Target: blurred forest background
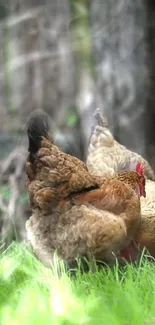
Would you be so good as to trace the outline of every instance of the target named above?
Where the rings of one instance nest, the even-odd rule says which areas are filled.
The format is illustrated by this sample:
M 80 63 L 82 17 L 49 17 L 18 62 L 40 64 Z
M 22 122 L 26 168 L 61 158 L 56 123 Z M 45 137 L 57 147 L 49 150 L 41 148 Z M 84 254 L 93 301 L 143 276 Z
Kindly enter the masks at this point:
M 93 112 L 99 106 L 108 118 L 110 126 L 116 139 L 129 148 L 143 155 L 155 167 L 155 83 L 155 0 L 39 0 L 0 0 L 0 161 L 0 229 L 1 251 L 14 239 L 21 240 L 25 239 L 25 221 L 31 214 L 25 184 L 25 163 L 27 152 L 27 141 L 25 125 L 28 117 L 34 110 L 40 108 L 48 112 L 52 119 L 52 130 L 56 143 L 65 151 L 85 160 L 91 127 L 93 123 Z

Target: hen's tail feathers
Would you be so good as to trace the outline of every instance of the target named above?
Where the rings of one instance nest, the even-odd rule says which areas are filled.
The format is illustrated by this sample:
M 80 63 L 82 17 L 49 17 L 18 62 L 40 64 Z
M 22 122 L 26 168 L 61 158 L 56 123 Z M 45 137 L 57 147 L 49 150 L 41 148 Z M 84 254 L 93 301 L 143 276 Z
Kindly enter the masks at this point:
M 92 125 L 92 130 L 89 142 L 89 145 L 88 152 L 91 146 L 100 147 L 107 146 L 105 147 L 110 147 L 113 145 L 114 139 L 112 134 L 109 128 L 108 122 L 106 118 L 103 114 L 99 108 L 98 107 L 94 113 L 94 119 L 95 119 L 93 127 Z
M 102 175 L 105 177 L 113 176 L 115 172 L 114 170 L 114 166 L 112 166 L 117 164 L 113 158 L 113 162 L 109 167 L 109 154 L 106 150 L 112 150 L 113 147 L 115 143 L 114 138 L 109 128 L 108 122 L 106 118 L 102 112 L 99 108 L 97 108 L 93 115 L 94 117 L 94 123 L 89 141 L 88 151 L 86 164 L 88 169 L 90 173 L 97 175 Z
M 31 155 L 36 154 L 39 149 L 40 149 L 42 137 L 49 138 L 49 131 L 50 129 L 49 122 L 48 122 L 50 117 L 44 112 L 40 110 L 36 110 L 31 116 L 28 122 L 27 128 L 27 132 L 29 143 L 28 151 L 29 151 Z
M 97 108 L 93 115 L 95 117 L 97 124 L 98 125 L 104 128 L 109 128 L 107 119 L 106 118 L 102 113 L 100 109 L 101 108 Z

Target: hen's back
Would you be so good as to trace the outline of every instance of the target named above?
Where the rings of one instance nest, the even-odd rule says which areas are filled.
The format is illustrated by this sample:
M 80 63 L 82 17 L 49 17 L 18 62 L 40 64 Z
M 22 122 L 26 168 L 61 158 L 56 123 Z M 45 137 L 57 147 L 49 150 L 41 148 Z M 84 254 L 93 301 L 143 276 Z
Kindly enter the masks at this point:
M 44 211 L 54 207 L 59 202 L 64 198 L 67 198 L 70 194 L 85 190 L 86 189 L 90 189 L 98 187 L 94 177 L 90 175 L 85 164 L 77 158 L 63 152 L 55 145 L 49 131 L 48 115 L 46 113 L 38 111 L 30 118 L 27 131 L 29 142 L 29 153 L 26 165 L 26 170 L 28 177 L 28 182 L 27 182 L 31 203 L 34 207 L 38 206 Z
M 145 174 L 148 179 L 155 180 L 155 176 L 153 170 L 145 159 L 138 154 L 129 150 L 124 146 L 117 142 L 114 138 L 109 128 L 107 120 L 98 108 L 94 113 L 94 117 L 96 121 L 96 125 L 94 127 L 90 140 L 89 146 L 88 148 L 87 165 L 89 172 L 93 174 L 105 176 L 114 176 L 117 172 L 125 170 L 133 170 L 133 165 L 135 166 L 137 162 L 141 162 L 145 169 Z

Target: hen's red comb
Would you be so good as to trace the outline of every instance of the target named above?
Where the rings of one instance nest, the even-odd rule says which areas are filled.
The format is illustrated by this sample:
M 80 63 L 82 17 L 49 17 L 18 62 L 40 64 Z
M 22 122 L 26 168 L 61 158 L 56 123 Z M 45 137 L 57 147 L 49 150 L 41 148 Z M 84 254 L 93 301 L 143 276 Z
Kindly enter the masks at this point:
M 136 172 L 140 174 L 140 175 L 144 175 L 144 168 L 140 162 L 138 164 L 137 162 L 136 168 Z

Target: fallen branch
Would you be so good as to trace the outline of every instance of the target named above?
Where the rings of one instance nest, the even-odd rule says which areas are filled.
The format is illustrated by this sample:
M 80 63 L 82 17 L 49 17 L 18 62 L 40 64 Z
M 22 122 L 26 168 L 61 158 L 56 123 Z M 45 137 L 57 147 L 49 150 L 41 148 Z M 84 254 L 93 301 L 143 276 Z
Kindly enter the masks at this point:
M 7 203 L 1 194 L 0 197 L 0 207 L 1 215 L 0 217 L 2 225 L 1 230 L 1 239 L 4 243 L 3 248 L 5 248 L 14 240 L 22 240 L 26 238 L 25 226 L 25 222 L 28 216 L 28 211 L 27 206 L 22 205 L 19 201 L 21 195 L 25 190 L 25 180 L 26 176 L 25 171 L 25 165 L 27 153 L 25 147 L 17 147 L 10 153 L 8 157 L 1 162 L 0 167 L 0 180 L 1 186 L 7 185 L 10 190 L 11 194 L 10 198 L 6 199 Z

